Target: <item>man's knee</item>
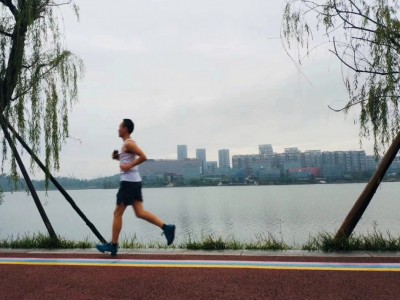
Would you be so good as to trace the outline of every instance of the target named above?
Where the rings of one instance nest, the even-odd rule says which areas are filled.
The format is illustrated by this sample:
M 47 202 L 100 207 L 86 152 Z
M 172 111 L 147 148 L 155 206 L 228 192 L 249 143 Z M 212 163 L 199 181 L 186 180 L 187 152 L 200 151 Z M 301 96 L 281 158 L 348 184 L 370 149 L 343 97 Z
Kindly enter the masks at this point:
M 145 215 L 145 211 L 142 209 L 136 209 L 134 210 L 136 217 L 141 218 L 143 218 Z
M 141 218 L 143 217 L 143 211 L 139 211 L 135 210 L 135 213 L 136 217 Z
M 114 211 L 114 217 L 121 217 L 123 215 L 125 208 L 121 205 L 122 206 L 118 206 Z

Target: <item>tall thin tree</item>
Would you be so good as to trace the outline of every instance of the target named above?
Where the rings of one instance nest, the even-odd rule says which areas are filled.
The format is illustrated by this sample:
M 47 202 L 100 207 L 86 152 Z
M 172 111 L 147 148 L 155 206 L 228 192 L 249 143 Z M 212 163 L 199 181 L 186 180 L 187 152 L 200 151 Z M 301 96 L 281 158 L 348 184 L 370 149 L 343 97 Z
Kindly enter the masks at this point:
M 77 100 L 78 94 L 77 81 L 83 73 L 83 62 L 64 47 L 59 18 L 59 7 L 67 5 L 71 5 L 78 17 L 78 7 L 71 1 L 27 0 L 0 0 L 0 111 L 9 121 L 29 142 L 35 153 L 40 153 L 41 147 L 41 137 L 44 136 L 45 162 L 49 169 L 59 169 L 59 154 L 62 143 L 68 135 L 68 115 L 71 105 Z M 7 158 L 7 148 L 3 141 L 3 168 Z M 12 174 L 16 175 L 16 166 L 12 157 L 11 162 Z
M 374 152 L 377 158 L 391 144 L 378 169 L 355 204 L 337 233 L 335 238 L 345 238 L 349 237 L 376 191 L 384 175 L 400 148 L 400 115 L 399 108 L 400 86 L 400 0 L 323 0 L 319 1 L 299 0 L 288 0 L 283 14 L 282 34 L 290 49 L 295 43 L 298 50 L 305 49 L 309 55 L 312 41 L 317 31 L 322 31 L 321 38 L 325 38 L 327 43 L 331 46 L 330 50 L 347 69 L 349 74 L 344 81 L 349 97 L 348 103 L 342 108 L 335 110 L 347 112 L 352 107 L 359 107 L 360 139 L 372 137 L 374 144 Z M 299 65 L 303 61 L 300 54 Z
M 68 135 L 68 115 L 71 106 L 78 98 L 77 80 L 83 75 L 83 62 L 64 47 L 62 31 L 60 29 L 60 6 L 71 6 L 78 18 L 78 7 L 71 1 L 43 0 L 0 0 L 0 117 L 6 119 L 28 139 L 35 153 L 40 153 L 43 137 L 44 143 L 45 163 L 48 170 L 59 168 L 59 155 L 63 141 Z M 11 177 L 16 180 L 18 176 L 16 158 L 20 167 L 22 162 L 16 154 L 14 145 L 9 144 L 13 150 L 10 158 L 7 150 L 5 122 L 3 128 L 2 159 L 1 168 L 2 174 L 6 164 L 10 166 Z M 47 219 L 39 201 L 35 201 L 42 216 Z M 15 140 L 11 141 L 8 136 L 7 141 L 14 144 Z M 25 178 L 29 180 L 28 175 L 23 171 Z M 52 228 L 49 232 L 54 237 Z M 47 228 L 49 223 L 45 222 Z

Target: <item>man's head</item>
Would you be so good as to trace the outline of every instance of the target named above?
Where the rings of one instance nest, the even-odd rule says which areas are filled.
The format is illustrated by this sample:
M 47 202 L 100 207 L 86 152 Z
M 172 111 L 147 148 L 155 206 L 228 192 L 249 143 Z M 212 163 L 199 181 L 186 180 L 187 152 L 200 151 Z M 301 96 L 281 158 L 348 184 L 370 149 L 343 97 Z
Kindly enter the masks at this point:
M 128 135 L 129 135 L 133 132 L 134 128 L 134 123 L 129 119 L 123 119 L 123 120 L 119 127 L 119 136 L 122 137 Z

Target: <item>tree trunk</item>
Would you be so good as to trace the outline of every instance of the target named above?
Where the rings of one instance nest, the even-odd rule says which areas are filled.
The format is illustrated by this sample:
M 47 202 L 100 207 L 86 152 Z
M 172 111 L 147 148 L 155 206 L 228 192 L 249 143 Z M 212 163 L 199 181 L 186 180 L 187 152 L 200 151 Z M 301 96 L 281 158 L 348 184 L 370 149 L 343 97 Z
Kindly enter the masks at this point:
M 44 223 L 52 240 L 56 242 L 58 239 L 56 234 L 51 224 L 41 203 L 34 187 L 25 168 L 17 150 L 15 146 L 7 129 L 6 124 L 2 115 L 0 115 L 0 124 L 3 131 L 6 139 L 9 144 L 19 166 L 28 187 Z
M 0 94 L 1 92 L 0 101 L 0 113 L 3 113 L 4 109 L 8 106 L 11 101 L 13 93 L 17 84 L 18 78 L 21 72 L 23 60 L 24 51 L 27 28 L 27 24 L 16 19 L 16 25 L 13 32 L 12 45 L 8 61 L 6 70 L 1 85 Z
M 400 132 L 399 132 L 387 151 L 382 160 L 375 173 L 368 183 L 349 213 L 340 228 L 336 234 L 335 239 L 345 239 L 349 238 L 370 202 L 376 191 L 381 181 L 400 149 Z
M 106 243 L 106 241 L 96 228 L 79 208 L 73 200 L 65 190 L 52 175 L 46 167 L 33 152 L 18 133 L 15 130 L 7 120 L 4 120 L 7 126 L 25 149 L 30 154 L 33 159 L 39 166 L 46 175 L 61 193 L 74 209 L 96 236 L 102 243 Z

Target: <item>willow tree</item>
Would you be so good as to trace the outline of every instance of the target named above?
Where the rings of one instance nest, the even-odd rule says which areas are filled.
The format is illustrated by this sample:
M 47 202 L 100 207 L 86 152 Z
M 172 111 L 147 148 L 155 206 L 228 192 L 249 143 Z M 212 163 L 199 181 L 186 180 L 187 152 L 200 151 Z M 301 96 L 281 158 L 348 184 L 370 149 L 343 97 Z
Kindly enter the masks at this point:
M 348 71 L 344 81 L 349 98 L 346 106 L 335 110 L 347 112 L 356 106 L 359 110 L 360 138 L 372 138 L 374 143 L 374 152 L 376 157 L 387 150 L 377 171 L 368 184 L 335 237 L 349 237 L 372 198 L 381 180 L 400 148 L 400 128 L 399 107 L 400 85 L 400 34 L 399 7 L 400 1 L 394 0 L 323 0 L 319 1 L 297 0 L 288 0 L 285 7 L 283 18 L 282 33 L 289 48 L 296 47 L 299 54 L 304 50 L 308 55 L 313 47 L 312 43 L 319 31 L 319 39 L 324 39 L 330 46 L 330 50 Z
M 19 166 L 52 239 L 56 239 L 55 233 L 50 224 L 33 187 L 17 150 L 16 146 L 8 132 L 7 126 L 13 129 L 17 128 L 23 138 L 28 140 L 34 153 L 38 154 L 44 147 L 46 170 L 59 169 L 59 155 L 62 143 L 68 135 L 68 114 L 71 106 L 77 99 L 78 94 L 77 81 L 84 70 L 82 61 L 64 48 L 62 31 L 60 29 L 60 7 L 68 5 L 72 7 L 78 18 L 78 8 L 72 1 L 40 0 L 0 0 L 0 123 L 3 131 L 2 164 L 2 174 L 7 163 L 10 168 L 11 178 L 18 179 L 17 162 Z M 9 156 L 7 142 L 12 151 Z
M 68 114 L 72 105 L 77 99 L 78 95 L 77 82 L 83 72 L 83 62 L 64 47 L 62 31 L 60 29 L 60 6 L 70 5 L 78 18 L 78 8 L 72 1 L 30 0 L 0 0 L 0 114 L 10 122 L 29 143 L 35 153 L 39 153 L 44 148 L 46 166 L 50 169 L 59 169 L 59 155 L 62 143 L 68 135 Z M 11 159 L 7 160 L 8 155 L 6 143 L 3 138 L 3 151 L 2 170 L 6 162 L 10 162 L 11 175 L 17 176 L 15 157 L 11 153 Z

